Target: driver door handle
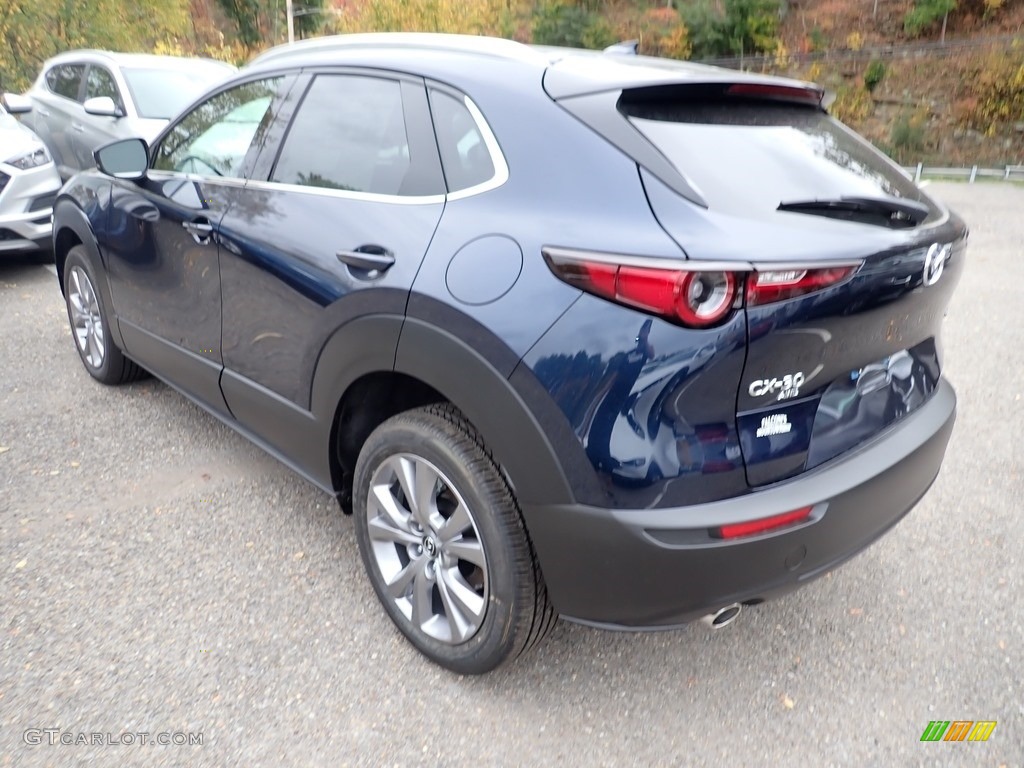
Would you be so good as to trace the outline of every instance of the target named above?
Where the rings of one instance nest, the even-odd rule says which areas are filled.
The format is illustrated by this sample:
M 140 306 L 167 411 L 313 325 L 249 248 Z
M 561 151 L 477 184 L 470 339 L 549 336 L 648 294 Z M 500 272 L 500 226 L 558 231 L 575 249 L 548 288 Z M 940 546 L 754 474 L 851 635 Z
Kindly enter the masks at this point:
M 395 264 L 394 254 L 382 247 L 366 245 L 354 250 L 339 250 L 336 255 L 340 261 L 352 267 L 372 273 L 382 273 Z

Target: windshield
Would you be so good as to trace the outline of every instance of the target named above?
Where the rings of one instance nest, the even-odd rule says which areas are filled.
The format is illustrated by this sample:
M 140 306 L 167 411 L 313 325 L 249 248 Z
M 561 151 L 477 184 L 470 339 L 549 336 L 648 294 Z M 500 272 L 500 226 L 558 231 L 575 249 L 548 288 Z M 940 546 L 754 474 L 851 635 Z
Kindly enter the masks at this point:
M 930 203 L 896 165 L 836 120 L 818 110 L 788 104 L 709 102 L 637 103 L 620 105 L 631 121 L 703 195 L 710 209 L 737 213 L 776 210 L 781 203 L 837 199 L 847 197 L 895 197 Z
M 129 86 L 139 117 L 155 119 L 169 119 L 173 117 L 208 89 L 233 72 L 228 66 L 212 63 L 206 65 L 196 61 L 191 67 L 179 69 L 123 68 L 123 74 Z

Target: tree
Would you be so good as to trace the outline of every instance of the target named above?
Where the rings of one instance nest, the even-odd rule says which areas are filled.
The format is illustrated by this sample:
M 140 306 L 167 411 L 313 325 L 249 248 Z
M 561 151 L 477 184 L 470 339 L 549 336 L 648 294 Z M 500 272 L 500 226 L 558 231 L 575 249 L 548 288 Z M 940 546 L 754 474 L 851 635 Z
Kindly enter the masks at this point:
M 120 51 L 148 51 L 165 38 L 188 34 L 189 28 L 189 0 L 0 0 L 0 45 L 6 52 L 0 59 L 0 79 L 5 90 L 23 90 L 36 75 L 43 61 L 59 52 L 70 49 L 91 47 Z
M 949 13 L 957 8 L 957 0 L 916 0 L 914 8 L 907 13 L 904 20 L 904 29 L 910 36 L 917 36 L 923 31 L 933 26 L 938 19 L 942 19 L 941 35 L 940 39 L 944 42 L 945 35 Z
M 694 57 L 705 58 L 773 51 L 777 47 L 780 9 L 779 0 L 724 0 L 721 12 L 708 0 L 699 0 L 682 11 Z
M 325 0 L 297 0 L 294 10 L 295 15 L 294 20 L 296 38 L 302 38 L 311 37 L 317 35 L 323 27 L 325 22 Z
M 260 0 L 216 0 L 219 6 L 230 20 L 236 25 L 240 41 L 248 47 L 256 46 L 263 41 L 265 33 L 263 23 L 261 25 Z

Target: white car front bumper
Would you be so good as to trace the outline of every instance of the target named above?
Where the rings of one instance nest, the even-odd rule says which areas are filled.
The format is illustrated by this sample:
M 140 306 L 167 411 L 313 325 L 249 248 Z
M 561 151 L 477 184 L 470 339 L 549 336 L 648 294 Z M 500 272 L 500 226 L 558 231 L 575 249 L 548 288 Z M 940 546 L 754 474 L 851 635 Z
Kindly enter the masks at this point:
M 45 165 L 26 170 L 21 170 L 6 164 L 0 164 L 0 256 L 14 253 L 31 252 L 51 249 L 53 199 L 61 185 L 60 179 L 52 162 Z

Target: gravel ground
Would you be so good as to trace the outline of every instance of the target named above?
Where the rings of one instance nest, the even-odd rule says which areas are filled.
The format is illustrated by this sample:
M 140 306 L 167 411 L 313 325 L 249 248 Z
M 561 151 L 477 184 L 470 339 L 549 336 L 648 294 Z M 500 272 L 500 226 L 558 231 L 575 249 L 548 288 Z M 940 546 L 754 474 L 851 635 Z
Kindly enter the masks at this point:
M 1024 527 L 1020 523 L 1024 497 L 1024 308 L 1018 279 L 1024 260 L 1024 188 L 998 184 L 934 185 L 932 189 L 965 216 L 973 228 L 970 262 L 946 323 L 947 373 L 962 399 L 957 426 L 940 479 L 911 516 L 865 554 L 799 592 L 751 610 L 727 630 L 711 634 L 701 626 L 647 635 L 605 633 L 562 623 L 535 654 L 483 680 L 453 676 L 423 661 L 390 625 L 363 575 L 351 526 L 334 502 L 162 384 L 151 380 L 117 390 L 94 384 L 77 360 L 54 275 L 42 266 L 7 263 L 0 266 L 0 766 L 37 766 L 588 765 L 1024 766 Z M 74 734 L 202 733 L 202 745 L 76 744 L 26 744 L 26 729 L 55 729 Z M 922 730 L 933 719 L 999 721 L 987 743 L 920 743 Z

